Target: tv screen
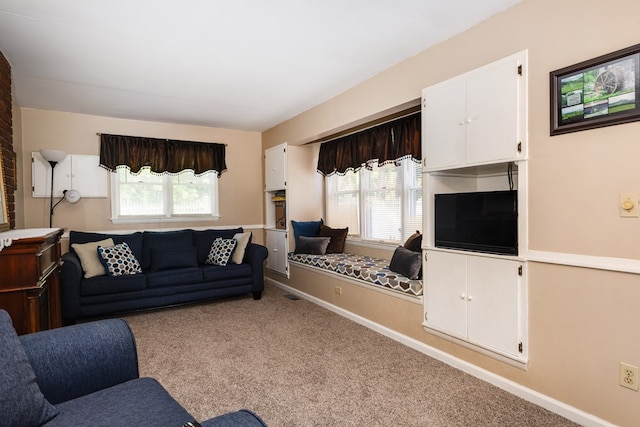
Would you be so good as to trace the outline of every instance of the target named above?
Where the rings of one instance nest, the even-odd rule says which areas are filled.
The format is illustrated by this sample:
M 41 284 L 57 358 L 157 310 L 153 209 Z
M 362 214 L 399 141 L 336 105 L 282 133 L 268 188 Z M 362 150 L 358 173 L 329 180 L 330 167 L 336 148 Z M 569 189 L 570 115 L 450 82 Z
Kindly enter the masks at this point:
M 517 196 L 517 190 L 458 193 L 435 194 L 435 227 L 434 242 L 436 247 L 509 255 L 518 255 Z

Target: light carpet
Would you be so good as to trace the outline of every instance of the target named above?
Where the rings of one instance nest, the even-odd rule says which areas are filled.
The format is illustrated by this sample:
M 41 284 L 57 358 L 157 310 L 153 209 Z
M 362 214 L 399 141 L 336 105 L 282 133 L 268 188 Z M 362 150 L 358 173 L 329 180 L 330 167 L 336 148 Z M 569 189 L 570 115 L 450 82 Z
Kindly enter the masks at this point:
M 247 407 L 259 414 L 270 427 L 296 426 L 576 426 L 572 422 L 401 344 L 308 301 L 287 299 L 283 290 L 267 285 L 262 299 L 238 298 L 126 315 L 137 341 L 141 376 L 155 377 L 198 421 Z

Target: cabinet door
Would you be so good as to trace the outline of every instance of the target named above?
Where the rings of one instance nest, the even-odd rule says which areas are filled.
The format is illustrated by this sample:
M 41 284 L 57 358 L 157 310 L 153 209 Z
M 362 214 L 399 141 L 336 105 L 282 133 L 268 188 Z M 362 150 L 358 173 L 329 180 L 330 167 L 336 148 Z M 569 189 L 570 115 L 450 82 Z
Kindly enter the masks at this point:
M 519 295 L 522 285 L 521 277 L 518 273 L 519 261 L 476 256 L 467 256 L 468 326 L 468 337 L 470 341 L 483 346 L 511 354 L 518 354 L 519 332 Z
M 466 84 L 464 80 L 457 79 L 423 89 L 422 123 L 422 148 L 424 159 L 423 165 L 428 170 L 454 166 L 462 166 L 465 162 L 465 120 Z
M 69 176 L 71 184 L 70 188 L 78 191 L 82 197 L 107 197 L 107 170 L 99 166 L 99 156 L 91 155 L 71 155 L 72 165 L 71 170 L 67 172 Z
M 451 334 L 463 339 L 467 339 L 467 326 L 466 303 L 467 294 L 466 287 L 466 256 L 458 254 L 435 251 L 426 251 L 426 261 L 423 268 L 425 279 L 425 316 L 426 326 Z
M 50 164 L 40 156 L 38 152 L 32 152 L 32 197 L 49 197 L 51 192 L 51 181 L 52 177 Z M 62 197 L 63 190 L 72 188 L 70 179 L 71 173 L 71 158 L 68 154 L 63 160 L 57 163 L 53 171 L 53 191 L 54 197 Z
M 518 65 L 518 60 L 514 58 L 507 61 L 501 61 L 491 66 L 486 67 L 470 76 L 467 80 L 466 155 L 466 164 L 478 164 L 515 159 L 518 157 L 518 122 L 519 118 L 518 91 L 519 84 Z
M 81 197 L 107 197 L 107 171 L 99 166 L 99 156 L 93 155 L 82 155 L 68 154 L 54 169 L 54 186 L 53 191 L 54 197 L 63 197 L 63 191 L 72 189 L 79 190 Z M 49 197 L 51 190 L 51 166 L 35 151 L 32 155 L 32 197 Z
M 283 274 L 287 274 L 287 233 L 279 230 L 266 230 L 265 233 L 266 246 L 269 252 L 266 262 L 266 267 Z
M 286 144 L 282 144 L 265 150 L 265 190 L 269 191 L 285 189 L 287 177 L 286 174 L 286 151 L 287 149 Z

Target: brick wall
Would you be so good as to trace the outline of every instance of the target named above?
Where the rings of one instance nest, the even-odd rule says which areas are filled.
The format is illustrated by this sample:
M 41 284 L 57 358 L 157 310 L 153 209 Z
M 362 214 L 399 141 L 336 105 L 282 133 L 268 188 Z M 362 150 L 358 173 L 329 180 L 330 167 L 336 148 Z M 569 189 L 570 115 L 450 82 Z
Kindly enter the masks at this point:
M 14 194 L 17 187 L 15 166 L 15 160 L 13 146 L 12 119 L 11 75 L 11 66 L 0 51 L 0 139 L 3 169 L 2 171 L 6 190 L 8 213 L 11 229 L 15 228 L 15 199 Z

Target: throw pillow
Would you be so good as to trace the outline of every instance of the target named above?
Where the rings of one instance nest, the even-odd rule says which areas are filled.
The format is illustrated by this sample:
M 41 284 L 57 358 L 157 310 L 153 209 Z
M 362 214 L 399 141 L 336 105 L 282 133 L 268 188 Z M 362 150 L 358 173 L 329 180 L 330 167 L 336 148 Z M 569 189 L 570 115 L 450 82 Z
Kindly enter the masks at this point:
M 348 227 L 342 229 L 332 228 L 321 224 L 319 236 L 324 237 L 330 237 L 331 239 L 326 251 L 328 253 L 343 253 L 345 241 L 348 233 Z
M 247 246 L 250 242 L 252 237 L 252 232 L 248 232 L 244 233 L 237 233 L 232 237 L 238 242 L 232 256 L 232 262 L 236 264 L 241 264 L 244 258 L 245 252 Z
M 319 234 L 321 225 L 323 224 L 323 220 L 321 219 L 318 221 L 307 221 L 303 222 L 297 221 L 292 220 L 291 222 L 294 234 L 294 241 L 297 241 L 299 236 L 313 237 L 317 237 Z
M 403 247 L 410 250 L 418 252 L 421 252 L 422 240 L 422 235 L 419 230 L 415 232 L 415 233 L 410 236 L 404 244 Z
M 127 243 L 124 242 L 110 247 L 104 247 L 100 246 L 96 249 L 100 255 L 103 264 L 108 275 L 113 277 L 117 276 L 135 274 L 142 272 L 140 264 L 130 249 Z
M 211 249 L 205 263 L 214 265 L 225 266 L 227 265 L 232 255 L 237 244 L 237 240 L 231 239 L 216 238 L 212 244 Z
M 391 271 L 401 274 L 413 280 L 420 279 L 421 275 L 422 260 L 420 252 L 412 251 L 401 246 L 398 246 L 394 252 L 389 267 Z
M 90 278 L 105 275 L 106 273 L 105 269 L 100 260 L 97 250 L 97 246 L 103 246 L 105 247 L 114 246 L 115 244 L 112 238 L 108 238 L 100 241 L 79 244 L 81 243 L 75 243 L 71 245 L 73 249 L 79 258 L 84 274 L 84 278 Z
M 294 252 L 302 254 L 323 255 L 327 253 L 327 248 L 330 243 L 330 237 L 312 237 L 300 236 L 296 242 L 296 247 Z
M 191 247 L 170 249 L 152 248 L 151 266 L 150 271 L 156 271 L 175 268 L 197 267 L 198 266 L 196 246 Z
M 37 383 L 35 374 L 28 360 L 27 356 L 13 327 L 9 314 L 5 310 L 0 310 L 0 365 L 0 412 L 1 416 L 0 425 L 7 426 L 40 426 L 54 417 L 58 414 L 58 410 L 46 400 Z
M 198 264 L 205 264 L 213 242 L 218 237 L 226 239 L 230 239 L 233 238 L 235 234 L 245 232 L 241 226 L 237 228 L 229 229 L 218 229 L 196 230 L 193 231 L 193 244 L 196 246 L 198 255 Z

